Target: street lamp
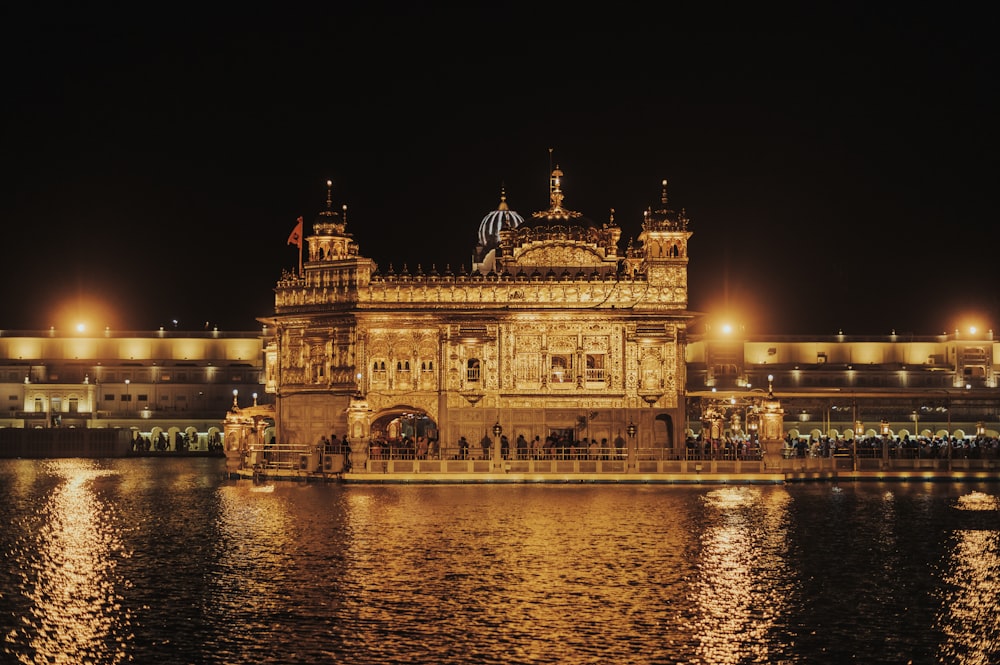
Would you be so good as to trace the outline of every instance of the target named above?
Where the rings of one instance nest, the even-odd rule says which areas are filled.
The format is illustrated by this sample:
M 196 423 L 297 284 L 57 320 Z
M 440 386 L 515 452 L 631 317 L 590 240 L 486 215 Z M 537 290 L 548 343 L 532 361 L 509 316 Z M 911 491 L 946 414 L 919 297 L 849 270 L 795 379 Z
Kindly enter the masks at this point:
M 130 412 L 130 402 L 131 402 L 129 385 L 130 387 L 130 379 L 125 379 L 124 382 L 126 389 L 126 405 L 125 410 Z
M 499 467 L 502 456 L 501 436 L 503 431 L 503 429 L 498 420 L 492 428 L 492 430 L 494 437 L 494 448 L 493 450 L 494 466 Z
M 749 453 L 757 448 L 758 435 L 758 431 L 760 423 L 760 415 L 755 404 L 748 411 L 746 415 L 746 424 L 748 432 L 748 439 L 747 452 Z
M 238 400 L 237 402 L 238 394 L 238 389 L 234 389 L 233 392 L 233 410 L 238 409 Z
M 882 452 L 882 459 L 887 461 L 889 452 L 889 438 L 890 432 L 889 423 L 884 417 L 880 424 Z
M 632 442 L 634 441 L 637 430 L 637 426 L 631 420 L 626 429 L 627 434 L 630 440 L 629 448 L 630 454 L 634 455 L 630 465 L 634 467 L 637 463 L 638 457 L 638 442 L 633 447 Z
M 257 401 L 258 395 L 255 391 L 254 393 L 252 393 L 253 402 L 253 406 L 256 407 L 257 405 Z

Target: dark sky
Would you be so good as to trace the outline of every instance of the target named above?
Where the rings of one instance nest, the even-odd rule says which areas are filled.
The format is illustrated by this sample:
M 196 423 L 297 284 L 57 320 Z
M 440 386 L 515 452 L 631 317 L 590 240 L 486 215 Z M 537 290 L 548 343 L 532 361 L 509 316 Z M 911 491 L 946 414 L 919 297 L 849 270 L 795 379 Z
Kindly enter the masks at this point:
M 325 203 L 327 178 L 333 179 L 335 205 L 348 204 L 348 230 L 381 266 L 469 265 L 480 218 L 495 207 L 505 185 L 510 205 L 524 215 L 547 207 L 549 150 L 564 172 L 565 205 L 601 222 L 613 207 L 625 240 L 638 234 L 642 210 L 658 203 L 661 179 L 668 178 L 671 207 L 685 208 L 691 220 L 690 300 L 692 310 L 733 314 L 755 332 L 820 334 L 939 333 L 963 324 L 970 313 L 992 329 L 1000 319 L 995 193 L 997 174 L 996 52 L 987 17 L 955 8 L 881 10 L 835 2 L 816 8 L 734 14 L 714 3 L 704 12 L 603 7 L 589 16 L 570 3 L 520 9 L 513 5 L 471 3 L 453 8 L 415 2 L 403 4 L 353 3 L 224 7 L 134 4 L 0 9 L 6 86 L 2 127 L 4 275 L 0 329 L 43 329 L 92 312 L 97 325 L 139 330 L 167 327 L 249 330 L 273 310 L 273 284 L 298 258 L 286 240 L 299 214 L 309 222 Z

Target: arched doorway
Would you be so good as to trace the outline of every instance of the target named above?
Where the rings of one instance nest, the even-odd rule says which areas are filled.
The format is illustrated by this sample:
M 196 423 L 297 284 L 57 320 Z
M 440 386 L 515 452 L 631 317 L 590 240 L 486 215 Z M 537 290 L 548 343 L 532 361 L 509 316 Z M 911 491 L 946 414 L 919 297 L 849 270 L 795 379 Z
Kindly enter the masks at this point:
M 663 441 L 663 448 L 668 449 L 672 449 L 674 445 L 674 425 L 672 416 L 667 413 L 661 413 L 656 415 L 654 422 L 654 441 L 659 442 Z
M 437 424 L 423 410 L 403 405 L 381 411 L 375 415 L 370 425 L 370 433 L 372 445 L 372 456 L 379 454 L 391 456 L 395 458 L 414 458 L 424 459 L 437 457 L 439 434 Z

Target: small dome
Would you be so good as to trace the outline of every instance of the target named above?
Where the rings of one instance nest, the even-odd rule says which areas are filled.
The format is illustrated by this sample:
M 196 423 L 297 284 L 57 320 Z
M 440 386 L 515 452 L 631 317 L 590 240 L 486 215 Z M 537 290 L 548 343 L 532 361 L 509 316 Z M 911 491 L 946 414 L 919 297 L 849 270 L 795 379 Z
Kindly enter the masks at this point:
M 497 209 L 487 214 L 481 221 L 478 236 L 479 244 L 483 247 L 495 246 L 499 242 L 500 232 L 504 230 L 514 229 L 524 223 L 523 217 L 515 211 L 510 209 L 506 202 L 505 193 L 502 189 L 500 203 Z

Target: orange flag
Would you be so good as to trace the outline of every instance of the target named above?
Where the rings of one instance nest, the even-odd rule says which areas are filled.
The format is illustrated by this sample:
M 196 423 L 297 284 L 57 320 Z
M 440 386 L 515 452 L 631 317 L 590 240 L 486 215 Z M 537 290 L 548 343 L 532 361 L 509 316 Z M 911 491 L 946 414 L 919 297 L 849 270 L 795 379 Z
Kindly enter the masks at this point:
M 288 238 L 287 244 L 296 245 L 300 250 L 302 246 L 303 218 L 301 216 L 297 218 L 297 223 Z

